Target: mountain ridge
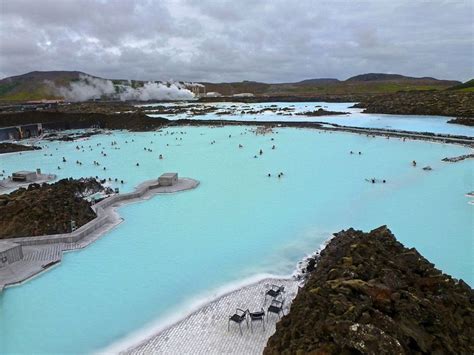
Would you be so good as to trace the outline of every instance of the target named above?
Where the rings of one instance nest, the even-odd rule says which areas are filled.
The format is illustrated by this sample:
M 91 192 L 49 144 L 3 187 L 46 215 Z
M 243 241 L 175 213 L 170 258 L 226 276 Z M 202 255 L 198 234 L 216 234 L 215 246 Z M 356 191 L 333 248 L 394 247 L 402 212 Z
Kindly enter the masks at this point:
M 461 82 L 453 80 L 442 80 L 430 77 L 412 77 L 399 74 L 373 73 L 367 73 L 353 76 L 343 81 L 336 78 L 312 78 L 290 83 L 268 83 L 245 80 L 240 82 L 224 82 L 220 83 L 204 82 L 199 83 L 206 86 L 206 92 L 214 91 L 226 96 L 241 93 L 251 93 L 255 95 L 287 95 L 306 96 L 320 94 L 367 94 L 390 93 L 401 91 L 422 90 L 442 90 L 450 88 L 456 91 L 458 86 L 465 90 Z M 129 80 L 103 78 L 78 71 L 35 71 L 0 79 L 0 100 L 7 101 L 22 101 L 44 99 L 57 99 L 62 98 L 53 87 L 67 87 L 73 82 L 81 80 L 82 75 L 98 79 L 109 80 L 115 84 L 124 82 Z M 131 80 L 132 84 L 147 82 L 140 80 Z

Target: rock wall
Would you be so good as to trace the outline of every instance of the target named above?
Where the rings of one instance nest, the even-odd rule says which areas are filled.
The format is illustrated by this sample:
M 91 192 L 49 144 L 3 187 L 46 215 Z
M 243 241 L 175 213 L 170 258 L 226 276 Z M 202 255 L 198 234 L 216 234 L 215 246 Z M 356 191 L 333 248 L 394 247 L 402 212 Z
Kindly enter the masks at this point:
M 21 151 L 39 150 L 42 148 L 35 146 L 29 146 L 11 143 L 0 143 L 0 154 L 16 152 Z
M 153 118 L 146 116 L 143 112 L 115 113 L 100 113 L 88 112 L 84 113 L 72 112 L 46 111 L 27 111 L 25 112 L 9 112 L 0 114 L 0 127 L 5 127 L 28 123 L 42 123 L 45 129 L 77 129 L 93 127 L 111 129 L 126 129 L 136 131 L 144 131 L 153 130 L 161 127 L 169 121 L 163 118 Z
M 457 281 L 438 270 L 414 249 L 408 249 L 398 242 L 389 230 L 384 226 L 367 233 L 351 229 L 337 233 L 322 252 L 314 270 L 292 304 L 290 313 L 278 323 L 276 332 L 268 341 L 264 354 L 406 354 L 432 353 L 437 354 L 474 354 L 474 292 L 463 280 Z

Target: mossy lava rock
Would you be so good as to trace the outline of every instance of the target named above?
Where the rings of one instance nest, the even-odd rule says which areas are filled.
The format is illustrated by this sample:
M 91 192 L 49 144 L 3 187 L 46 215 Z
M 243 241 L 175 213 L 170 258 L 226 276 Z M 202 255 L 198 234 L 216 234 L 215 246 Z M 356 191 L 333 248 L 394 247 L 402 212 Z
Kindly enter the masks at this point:
M 0 195 L 0 239 L 35 236 L 48 234 L 69 233 L 71 228 L 70 221 L 74 220 L 78 228 L 96 217 L 90 203 L 83 196 L 103 190 L 102 185 L 93 178 L 76 180 L 70 179 L 64 179 L 52 184 L 31 184 L 26 188 L 21 188 L 8 194 Z
M 438 270 L 414 249 L 407 249 L 395 239 L 390 230 L 384 226 L 367 233 L 351 229 L 337 233 L 322 253 L 316 267 L 292 304 L 290 313 L 278 323 L 276 332 L 268 342 L 263 354 L 448 354 L 473 354 L 474 296 L 473 290 L 462 280 L 456 280 Z

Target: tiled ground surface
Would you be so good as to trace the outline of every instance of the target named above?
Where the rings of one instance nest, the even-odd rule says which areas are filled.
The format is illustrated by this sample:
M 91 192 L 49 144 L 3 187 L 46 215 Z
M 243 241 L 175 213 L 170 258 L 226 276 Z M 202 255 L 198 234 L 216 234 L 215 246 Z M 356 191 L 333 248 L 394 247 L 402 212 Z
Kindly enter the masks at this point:
M 23 260 L 26 261 L 48 261 L 57 260 L 61 259 L 64 243 L 59 243 L 57 244 L 48 245 L 44 246 L 28 247 L 23 247 L 23 251 L 24 255 Z
M 203 307 L 183 320 L 170 327 L 126 352 L 128 354 L 261 354 L 269 337 L 275 332 L 275 325 L 278 320 L 278 315 L 271 313 L 266 321 L 264 330 L 261 322 L 253 322 L 253 332 L 243 322 L 242 327 L 243 335 L 240 334 L 238 325 L 232 322 L 228 332 L 228 318 L 234 313 L 236 308 L 249 309 L 254 312 L 262 307 L 266 310 L 270 303 L 270 297 L 264 305 L 264 295 L 270 284 L 284 285 L 286 290 L 285 295 L 285 314 L 289 311 L 289 307 L 298 290 L 298 281 L 284 279 L 267 279 L 255 284 L 244 287 L 221 297 Z

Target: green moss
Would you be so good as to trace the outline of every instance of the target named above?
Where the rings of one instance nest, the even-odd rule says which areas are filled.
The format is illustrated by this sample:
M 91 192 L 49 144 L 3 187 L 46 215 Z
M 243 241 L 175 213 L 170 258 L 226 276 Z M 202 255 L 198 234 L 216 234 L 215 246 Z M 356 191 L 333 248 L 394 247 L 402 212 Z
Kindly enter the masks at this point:
M 296 94 L 308 93 L 315 94 L 355 94 L 378 93 L 392 93 L 400 91 L 409 91 L 414 90 L 418 91 L 433 90 L 440 90 L 446 88 L 442 86 L 430 85 L 422 85 L 386 82 L 374 82 L 368 83 L 363 82 L 359 83 L 346 83 L 332 84 L 325 86 L 294 86 L 288 89 L 288 92 Z
M 18 82 L 14 82 L 10 83 L 0 84 L 0 96 L 2 96 L 13 90 L 14 90 L 14 88 L 18 86 Z
M 27 92 L 23 91 L 9 94 L 1 96 L 1 100 L 18 101 L 40 100 L 42 99 L 56 99 L 61 98 L 49 92 L 49 90 L 45 88 L 39 88 L 31 92 Z
M 467 81 L 464 83 L 457 85 L 451 87 L 446 90 L 457 90 L 467 92 L 473 92 L 474 90 L 474 79 L 470 79 L 472 80 Z

